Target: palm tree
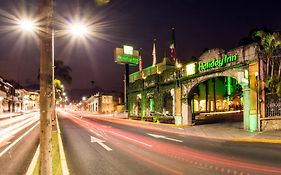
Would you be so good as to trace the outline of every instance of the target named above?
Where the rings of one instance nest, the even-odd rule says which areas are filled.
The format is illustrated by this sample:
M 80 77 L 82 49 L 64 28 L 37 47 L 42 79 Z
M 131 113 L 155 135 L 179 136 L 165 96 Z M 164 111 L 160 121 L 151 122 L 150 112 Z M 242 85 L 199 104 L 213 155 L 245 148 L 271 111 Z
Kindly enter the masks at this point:
M 261 52 L 265 59 L 266 65 L 266 82 L 265 86 L 269 89 L 268 90 L 274 93 L 277 93 L 278 96 L 281 96 L 281 82 L 280 78 L 281 70 L 281 60 L 277 60 L 278 56 L 278 52 L 280 52 L 281 42 L 279 37 L 279 33 L 275 32 L 271 33 L 263 31 L 256 31 L 253 36 L 258 38 L 259 36 L 260 40 L 259 44 L 261 48 Z M 274 69 L 278 68 L 278 73 L 276 76 L 277 71 Z M 271 66 L 271 71 L 270 68 L 270 64 Z
M 262 27 L 260 28 L 254 28 L 249 31 L 248 36 L 241 38 L 238 43 L 239 46 L 251 44 L 255 42 L 258 43 L 260 43 L 260 37 L 256 36 L 255 35 L 256 32 L 259 31 L 263 31 L 267 33 L 272 33 L 272 31 L 266 27 Z
M 265 56 L 266 60 L 266 76 L 269 77 L 269 67 L 271 63 L 271 73 L 270 78 L 273 78 L 274 74 L 274 65 L 275 61 L 274 60 L 274 56 L 276 52 L 277 48 L 279 48 L 281 43 L 280 42 L 279 37 L 279 33 L 274 32 L 273 34 L 262 31 L 259 31 L 255 32 L 254 36 L 259 37 L 260 37 L 260 43 L 262 51 L 262 54 Z M 279 64 L 280 66 L 280 63 Z
M 70 73 L 72 70 L 69 66 L 65 65 L 63 61 L 59 60 L 55 60 L 55 71 L 54 69 L 55 78 L 66 82 L 66 83 L 71 84 L 72 78 L 70 74 Z

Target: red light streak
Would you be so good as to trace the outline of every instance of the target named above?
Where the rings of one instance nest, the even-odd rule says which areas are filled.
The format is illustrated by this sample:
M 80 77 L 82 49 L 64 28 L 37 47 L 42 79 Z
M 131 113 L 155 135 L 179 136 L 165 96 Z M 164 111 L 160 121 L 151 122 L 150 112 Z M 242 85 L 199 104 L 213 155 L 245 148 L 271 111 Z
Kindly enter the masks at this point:
M 112 135 L 116 137 L 121 138 L 126 141 L 139 146 L 145 149 L 148 149 L 157 153 L 168 156 L 181 161 L 187 160 L 189 159 L 188 163 L 192 164 L 195 166 L 202 166 L 203 164 L 211 169 L 215 166 L 215 170 L 222 172 L 226 172 L 226 168 L 228 175 L 231 171 L 233 168 L 233 174 L 237 174 L 237 168 L 249 171 L 252 171 L 260 173 L 281 174 L 281 169 L 267 166 L 250 163 L 242 162 L 239 160 L 229 160 L 228 158 L 221 155 L 214 154 L 203 152 L 189 148 L 184 148 L 174 145 L 167 143 L 162 142 L 148 137 L 130 133 L 121 130 L 113 127 L 109 128 L 95 122 L 86 118 L 80 118 L 75 115 L 67 113 L 70 117 L 68 118 L 70 119 L 79 125 L 84 127 L 90 130 L 94 128 L 98 130 L 101 130 Z M 108 140 L 112 144 L 117 144 L 113 142 L 111 137 L 109 137 Z M 147 161 L 151 163 L 154 161 L 149 159 L 145 161 Z M 240 174 L 242 175 L 243 173 L 241 170 Z M 153 145 L 151 147 L 146 145 Z M 144 158 L 137 156 L 142 159 Z

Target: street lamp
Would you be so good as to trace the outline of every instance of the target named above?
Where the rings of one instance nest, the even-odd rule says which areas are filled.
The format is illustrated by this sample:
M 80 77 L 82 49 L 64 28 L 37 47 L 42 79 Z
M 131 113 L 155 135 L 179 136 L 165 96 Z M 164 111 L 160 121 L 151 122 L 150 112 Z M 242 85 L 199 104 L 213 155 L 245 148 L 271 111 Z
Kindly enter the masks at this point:
M 53 1 L 41 0 L 43 1 L 39 1 L 39 7 L 42 17 L 43 22 L 39 28 L 35 21 L 28 19 L 24 19 L 18 20 L 18 24 L 19 28 L 25 31 L 35 32 L 40 40 L 40 104 L 40 161 L 40 174 L 51 174 L 52 160 L 51 156 L 52 152 L 51 139 L 51 135 L 52 129 L 51 120 L 54 120 L 55 110 L 55 100 L 54 77 L 54 43 L 55 31 L 54 27 L 53 6 Z M 86 27 L 81 24 L 74 26 L 72 34 L 77 33 L 79 29 L 81 34 L 75 35 L 80 37 L 85 35 L 88 31 Z M 52 91 L 50 91 L 50 79 L 52 84 Z M 50 94 L 52 94 L 52 100 L 50 100 Z M 49 107 L 51 103 L 52 108 Z
M 84 36 L 89 33 L 89 29 L 88 28 L 85 24 L 79 23 L 72 23 L 74 24 L 70 24 L 68 27 L 68 31 L 71 35 L 76 37 L 80 37 Z
M 34 26 L 36 26 L 34 21 L 33 21 L 29 19 L 23 19 L 19 21 L 18 20 L 18 24 L 22 30 L 26 31 L 30 31 L 32 32 L 34 31 L 36 27 Z

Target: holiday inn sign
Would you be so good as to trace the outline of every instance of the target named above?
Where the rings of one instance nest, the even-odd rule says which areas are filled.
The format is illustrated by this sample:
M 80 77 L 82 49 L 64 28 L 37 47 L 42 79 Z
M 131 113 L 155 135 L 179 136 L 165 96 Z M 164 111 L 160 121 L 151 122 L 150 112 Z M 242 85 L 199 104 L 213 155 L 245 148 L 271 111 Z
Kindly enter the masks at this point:
M 199 61 L 198 66 L 198 70 L 199 72 L 207 70 L 214 68 L 217 68 L 222 67 L 229 63 L 237 61 L 238 57 L 237 53 L 232 55 L 225 55 L 223 56 L 225 57 L 221 58 L 214 59 L 210 61 L 203 63 L 205 62 L 201 63 Z

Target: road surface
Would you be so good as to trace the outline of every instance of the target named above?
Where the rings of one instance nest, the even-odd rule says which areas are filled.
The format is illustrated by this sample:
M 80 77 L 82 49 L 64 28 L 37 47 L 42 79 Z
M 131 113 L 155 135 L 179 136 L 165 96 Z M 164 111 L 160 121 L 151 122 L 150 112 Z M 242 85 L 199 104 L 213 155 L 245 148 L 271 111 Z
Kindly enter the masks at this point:
M 28 114 L 18 115 L 14 116 L 2 115 L 0 122 L 0 175 L 18 175 L 25 174 L 33 157 L 39 143 L 39 112 L 33 112 Z
M 88 175 L 92 174 L 113 175 L 135 174 L 139 175 L 148 174 L 188 174 L 192 175 L 205 174 L 235 174 L 239 175 L 262 174 L 281 174 L 281 146 L 276 144 L 250 143 L 231 142 L 218 140 L 213 140 L 157 131 L 157 130 L 134 127 L 121 122 L 114 122 L 105 118 L 94 116 L 84 116 L 83 114 L 61 111 L 59 114 L 59 121 L 62 133 L 62 138 L 68 164 L 71 174 Z

